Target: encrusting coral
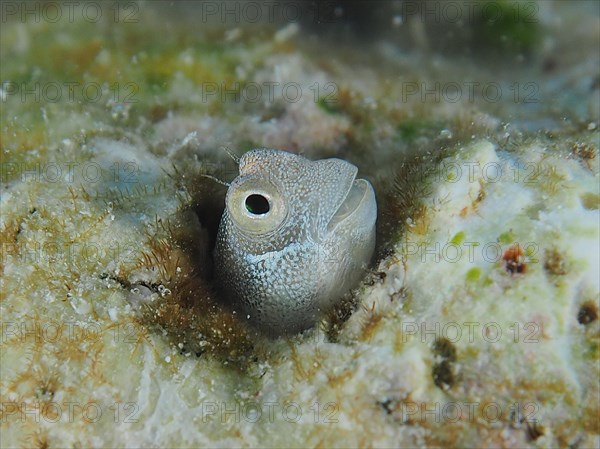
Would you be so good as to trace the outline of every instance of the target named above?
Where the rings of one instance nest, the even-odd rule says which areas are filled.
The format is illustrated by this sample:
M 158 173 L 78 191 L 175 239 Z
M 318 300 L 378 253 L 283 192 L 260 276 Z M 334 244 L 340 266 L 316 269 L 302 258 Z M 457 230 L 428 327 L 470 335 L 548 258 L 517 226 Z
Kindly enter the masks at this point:
M 507 42 L 502 64 L 442 57 L 402 48 L 393 38 L 347 51 L 324 40 L 312 41 L 308 26 L 263 27 L 260 31 L 174 26 L 153 7 L 141 8 L 141 22 L 114 29 L 85 23 L 9 23 L 2 27 L 1 51 L 3 84 L 2 161 L 0 208 L 2 351 L 0 386 L 3 447 L 265 446 L 295 446 L 598 447 L 599 273 L 598 131 L 597 40 L 596 20 L 559 2 L 538 2 L 542 13 L 531 37 L 516 23 L 487 24 L 507 29 L 527 59 L 545 69 L 532 75 Z M 336 157 L 349 161 L 373 184 L 378 202 L 376 261 L 357 288 L 308 331 L 274 339 L 254 330 L 228 303 L 214 277 L 211 254 L 228 189 L 203 175 L 231 182 L 239 169 L 220 147 L 225 145 L 240 155 L 253 148 L 276 146 L 316 159 Z M 493 102 L 463 95 L 454 103 L 423 94 L 445 74 L 451 79 L 498 80 L 506 67 L 523 78 L 535 77 L 542 101 L 524 104 L 502 83 L 504 97 Z M 98 85 L 103 98 L 91 102 L 75 84 L 75 102 L 65 94 L 57 102 L 22 92 L 59 80 Z M 264 82 L 279 82 L 272 101 L 248 102 L 221 94 Z M 303 91 L 302 101 L 291 102 L 281 87 L 295 82 Z M 415 37 L 416 23 L 397 30 L 400 37 Z M 551 21 L 554 10 L 562 14 L 564 25 Z M 562 69 L 551 71 L 550 56 Z

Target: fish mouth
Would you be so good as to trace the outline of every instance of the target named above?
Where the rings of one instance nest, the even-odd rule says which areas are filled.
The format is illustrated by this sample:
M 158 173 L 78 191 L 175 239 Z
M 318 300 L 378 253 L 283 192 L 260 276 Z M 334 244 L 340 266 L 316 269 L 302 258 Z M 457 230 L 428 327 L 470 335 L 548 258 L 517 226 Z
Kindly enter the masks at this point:
M 364 179 L 355 179 L 351 185 L 344 199 L 328 223 L 327 228 L 329 232 L 334 230 L 338 225 L 348 219 L 358 211 L 361 207 L 373 194 L 372 188 L 369 182 Z

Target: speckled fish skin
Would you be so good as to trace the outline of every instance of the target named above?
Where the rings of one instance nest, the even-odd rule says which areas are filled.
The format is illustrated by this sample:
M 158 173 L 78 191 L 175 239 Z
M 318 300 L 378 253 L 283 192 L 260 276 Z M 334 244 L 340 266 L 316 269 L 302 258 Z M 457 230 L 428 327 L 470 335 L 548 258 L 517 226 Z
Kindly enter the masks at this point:
M 363 275 L 374 251 L 377 208 L 373 188 L 367 180 L 356 179 L 357 167 L 338 158 L 312 161 L 295 154 L 273 149 L 255 149 L 243 155 L 239 163 L 240 174 L 230 185 L 226 199 L 226 206 L 220 224 L 215 251 L 215 264 L 217 280 L 233 303 L 235 310 L 255 326 L 272 335 L 292 334 L 313 326 L 318 317 L 358 283 Z M 247 209 L 248 196 L 254 194 L 269 200 L 269 213 L 255 214 Z

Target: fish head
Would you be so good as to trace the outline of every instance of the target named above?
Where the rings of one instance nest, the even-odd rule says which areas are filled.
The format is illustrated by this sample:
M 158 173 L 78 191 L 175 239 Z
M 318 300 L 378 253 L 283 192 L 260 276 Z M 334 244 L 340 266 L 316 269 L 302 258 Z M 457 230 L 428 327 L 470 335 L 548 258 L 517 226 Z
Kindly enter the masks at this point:
M 256 242 L 259 248 L 262 240 L 277 241 L 282 245 L 300 241 L 321 244 L 345 222 L 360 219 L 362 209 L 371 209 L 374 198 L 370 184 L 364 179 L 356 179 L 357 167 L 340 159 L 328 159 L 313 161 L 289 152 L 267 149 L 258 149 L 245 153 L 240 160 L 239 167 L 240 174 L 230 185 L 226 199 L 226 209 L 237 232 Z M 361 223 L 357 221 L 356 226 L 360 227 Z

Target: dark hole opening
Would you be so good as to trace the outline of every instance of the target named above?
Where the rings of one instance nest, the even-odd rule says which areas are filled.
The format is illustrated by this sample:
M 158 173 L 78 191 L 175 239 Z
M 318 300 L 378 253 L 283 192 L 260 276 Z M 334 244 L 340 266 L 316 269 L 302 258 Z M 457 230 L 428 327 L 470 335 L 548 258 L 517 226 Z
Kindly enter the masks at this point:
M 260 215 L 268 213 L 270 209 L 269 201 L 264 196 L 256 194 L 252 194 L 247 197 L 245 201 L 245 205 L 248 211 L 249 212 L 256 215 Z
M 598 319 L 599 312 L 598 311 L 598 306 L 592 301 L 588 301 L 582 305 L 579 310 L 577 317 L 579 323 L 583 325 L 587 325 Z

